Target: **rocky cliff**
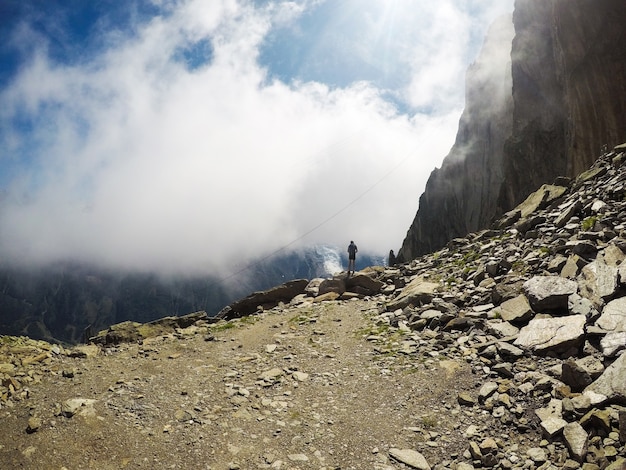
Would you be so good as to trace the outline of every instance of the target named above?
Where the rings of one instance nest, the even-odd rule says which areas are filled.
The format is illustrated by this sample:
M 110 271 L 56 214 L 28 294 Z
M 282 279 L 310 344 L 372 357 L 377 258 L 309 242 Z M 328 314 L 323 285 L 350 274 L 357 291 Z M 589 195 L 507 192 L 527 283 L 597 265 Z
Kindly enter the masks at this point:
M 496 217 L 515 206 L 537 187 L 560 176 L 574 176 L 589 166 L 602 148 L 611 147 L 624 139 L 626 131 L 626 52 L 619 46 L 626 38 L 626 3 L 619 0 L 517 0 L 513 16 L 514 36 L 504 19 L 494 25 L 489 33 L 480 56 L 467 73 L 466 107 L 460 121 L 456 142 L 440 168 L 433 171 L 419 202 L 419 209 L 398 254 L 400 260 L 405 261 L 440 248 L 449 240 L 489 226 Z M 510 51 L 497 47 L 504 43 L 512 44 Z

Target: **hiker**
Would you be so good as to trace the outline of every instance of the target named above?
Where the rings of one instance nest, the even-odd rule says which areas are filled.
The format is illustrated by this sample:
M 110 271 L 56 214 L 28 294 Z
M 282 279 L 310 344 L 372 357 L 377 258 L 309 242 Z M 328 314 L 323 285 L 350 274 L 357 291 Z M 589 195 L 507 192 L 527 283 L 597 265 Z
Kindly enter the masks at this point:
M 350 271 L 352 270 L 352 274 L 354 274 L 355 264 L 356 253 L 358 252 L 358 249 L 354 241 L 351 241 L 349 245 L 347 250 L 349 255 L 348 270 L 348 276 L 350 275 Z
M 392 267 L 396 265 L 396 257 L 393 250 L 390 250 L 389 254 L 388 265 L 390 267 Z

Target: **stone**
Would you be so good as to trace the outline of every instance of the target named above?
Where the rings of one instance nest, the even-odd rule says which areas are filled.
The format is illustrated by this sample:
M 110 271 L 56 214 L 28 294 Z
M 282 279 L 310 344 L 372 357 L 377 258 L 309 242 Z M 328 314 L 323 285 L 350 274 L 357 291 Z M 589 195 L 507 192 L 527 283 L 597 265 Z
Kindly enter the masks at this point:
M 489 320 L 484 324 L 485 331 L 491 334 L 500 338 L 503 338 L 515 336 L 519 333 L 519 328 L 518 328 L 507 321 L 497 320 Z
M 457 399 L 458 403 L 463 406 L 472 406 L 476 404 L 476 400 L 469 394 L 465 392 L 462 392 L 458 394 Z
M 626 350 L 626 332 L 619 332 L 615 333 L 609 333 L 600 339 L 600 344 L 602 352 L 605 357 L 613 357 L 617 355 L 620 351 Z
M 524 351 L 520 348 L 514 345 L 504 341 L 500 341 L 496 343 L 496 345 L 498 351 L 501 356 L 506 359 L 515 359 L 524 356 Z
M 240 317 L 254 313 L 260 308 L 272 308 L 276 306 L 281 302 L 288 302 L 299 294 L 305 293 L 305 290 L 309 283 L 308 279 L 296 279 L 264 291 L 255 292 L 231 304 L 220 311 L 215 318 L 227 320 Z
M 40 418 L 38 417 L 30 417 L 28 420 L 28 424 L 26 430 L 26 432 L 30 434 L 36 432 L 41 428 L 42 422 Z
M 422 470 L 430 470 L 431 467 L 425 458 L 422 454 L 414 450 L 410 449 L 405 449 L 391 448 L 389 451 L 389 455 L 394 459 L 398 461 L 415 469 Z
M 498 451 L 498 447 L 497 443 L 493 438 L 489 437 L 483 440 L 479 445 L 480 451 L 481 451 L 481 455 L 484 456 L 488 454 L 494 454 Z
M 294 373 L 293 371 L 292 377 L 299 382 L 303 382 L 307 380 L 308 380 L 309 376 L 310 375 L 304 372 L 296 371 Z
M 574 315 L 584 315 L 589 318 L 595 319 L 599 314 L 595 308 L 593 303 L 588 299 L 583 297 L 578 294 L 571 294 L 568 299 L 568 308 L 569 314 Z
M 498 390 L 498 384 L 495 382 L 486 382 L 486 383 L 482 385 L 479 391 L 478 397 L 479 401 L 483 402 L 492 395 Z
M 544 434 L 550 438 L 552 438 L 561 432 L 568 423 L 565 419 L 553 415 L 551 415 L 541 420 L 540 424 Z
M 576 422 L 572 423 L 568 423 L 563 430 L 563 438 L 572 458 L 578 462 L 583 462 L 587 454 L 588 448 L 588 434 L 580 424 Z
M 570 358 L 563 363 L 561 380 L 566 384 L 570 386 L 573 392 L 581 392 L 594 381 L 591 374 L 575 361 Z
M 100 347 L 93 345 L 81 345 L 75 346 L 67 351 L 68 357 L 78 357 L 83 358 L 90 357 L 94 357 L 100 354 Z
M 609 366 L 605 370 L 601 376 L 591 384 L 585 388 L 585 392 L 590 391 L 605 396 L 610 402 L 626 405 L 626 354 L 622 354 Z
M 95 409 L 94 411 L 93 406 L 96 400 L 92 399 L 75 398 L 64 401 L 61 407 L 61 412 L 64 417 L 70 418 L 77 414 L 87 416 L 95 414 Z
M 501 303 L 499 311 L 503 320 L 513 323 L 524 323 L 531 319 L 534 313 L 527 298 L 524 294 L 521 294 L 516 297 Z
M 527 456 L 534 462 L 540 464 L 547 461 L 548 459 L 545 449 L 537 447 L 531 447 L 533 448 L 529 448 L 526 452 Z
M 567 312 L 568 297 L 573 294 L 577 293 L 578 288 L 578 284 L 574 281 L 557 276 L 535 276 L 525 282 L 523 287 L 532 309 L 536 312 L 563 311 Z
M 350 277 L 345 281 L 346 289 L 358 293 L 365 295 L 375 295 L 379 293 L 383 287 L 384 283 L 365 274 L 357 273 L 355 275 Z
M 417 277 L 403 288 L 399 296 L 387 305 L 388 311 L 393 311 L 399 308 L 402 309 L 410 305 L 414 305 L 415 306 L 430 302 L 433 298 L 435 293 L 439 288 L 439 284 L 428 281 L 421 277 Z
M 582 296 L 591 299 L 608 299 L 614 295 L 618 286 L 618 271 L 616 267 L 612 267 L 606 264 L 603 257 L 599 255 L 594 261 L 586 265 L 582 270 L 581 275 L 582 279 L 579 280 L 580 291 Z
M 526 348 L 540 354 L 550 352 L 565 353 L 574 348 L 580 347 L 584 338 L 586 319 L 584 315 L 571 315 L 571 316 L 548 318 L 535 318 L 526 326 L 521 329 L 519 336 L 513 343 L 517 346 Z
M 261 373 L 259 377 L 262 380 L 269 382 L 274 382 L 284 374 L 284 371 L 280 368 L 273 368 L 268 370 Z
M 620 332 L 626 332 L 626 297 L 622 297 L 611 301 L 607 304 L 605 306 L 600 317 L 596 321 L 595 325 L 605 331 L 617 333 Z

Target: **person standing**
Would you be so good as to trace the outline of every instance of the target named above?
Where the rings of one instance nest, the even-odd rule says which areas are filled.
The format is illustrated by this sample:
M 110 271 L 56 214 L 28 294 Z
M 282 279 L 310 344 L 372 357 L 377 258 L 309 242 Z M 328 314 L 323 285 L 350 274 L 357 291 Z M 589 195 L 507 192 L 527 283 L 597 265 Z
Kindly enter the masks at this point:
M 355 265 L 356 254 L 358 251 L 358 249 L 354 241 L 351 241 L 347 249 L 348 253 L 349 262 L 348 263 L 348 277 L 350 274 L 350 270 L 354 275 Z

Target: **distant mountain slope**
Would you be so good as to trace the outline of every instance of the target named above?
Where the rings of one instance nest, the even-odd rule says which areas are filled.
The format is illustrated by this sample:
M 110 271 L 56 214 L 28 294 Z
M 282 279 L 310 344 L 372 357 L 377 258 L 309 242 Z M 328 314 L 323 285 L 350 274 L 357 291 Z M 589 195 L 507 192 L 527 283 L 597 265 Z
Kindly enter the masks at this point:
M 460 122 L 456 142 L 440 168 L 432 172 L 420 201 L 417 214 L 398 253 L 399 259 L 405 261 L 440 248 L 451 239 L 488 226 L 501 214 L 513 208 L 542 183 L 551 183 L 558 176 L 573 177 L 589 167 L 602 148 L 610 148 L 626 139 L 626 51 L 618 46 L 626 41 L 626 3 L 621 0 L 517 0 L 513 16 L 514 34 L 509 58 L 499 46 L 507 43 L 507 34 L 513 34 L 502 19 L 491 28 L 480 56 L 467 72 L 466 107 Z
M 162 276 L 152 273 L 114 272 L 74 263 L 67 263 L 36 269 L 18 269 L 0 265 L 0 335 L 26 335 L 32 338 L 73 343 L 82 341 L 86 328 L 96 331 L 126 320 L 145 322 L 172 315 L 182 315 L 201 310 L 213 315 L 230 303 L 255 291 L 269 288 L 293 279 L 323 277 L 334 274 L 347 265 L 347 254 L 333 246 L 316 246 L 298 251 L 283 253 L 241 268 L 238 273 L 221 277 L 201 276 Z M 374 264 L 384 264 L 383 258 L 363 254 L 357 258 L 357 269 Z

